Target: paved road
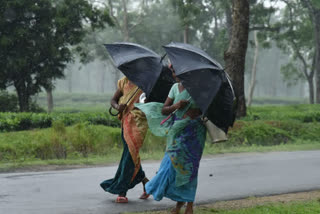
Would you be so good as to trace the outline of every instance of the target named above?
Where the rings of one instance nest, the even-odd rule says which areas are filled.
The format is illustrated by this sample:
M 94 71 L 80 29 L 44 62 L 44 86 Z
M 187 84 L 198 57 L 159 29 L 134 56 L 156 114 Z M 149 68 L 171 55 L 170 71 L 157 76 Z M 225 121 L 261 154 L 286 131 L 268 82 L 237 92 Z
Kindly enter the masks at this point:
M 86 213 L 99 214 L 107 214 L 120 213 L 126 211 L 139 211 L 172 207 L 175 203 L 166 199 L 158 203 L 151 198 L 146 201 L 139 200 L 138 196 L 142 193 L 142 184 L 127 193 L 130 201 L 127 205 L 114 203 L 115 196 L 104 192 L 99 186 L 100 181 L 113 176 L 116 170 L 116 166 L 106 167 L 92 168 L 58 171 L 0 174 L 0 213 L 7 214 L 82 214 Z M 259 196 L 320 189 L 320 151 L 308 151 L 304 152 L 284 152 L 245 154 L 235 154 L 210 158 L 203 158 L 200 165 L 198 189 L 196 203 L 204 203 L 216 201 L 242 198 L 252 196 Z M 159 163 L 147 163 L 142 166 L 151 178 L 159 167 Z

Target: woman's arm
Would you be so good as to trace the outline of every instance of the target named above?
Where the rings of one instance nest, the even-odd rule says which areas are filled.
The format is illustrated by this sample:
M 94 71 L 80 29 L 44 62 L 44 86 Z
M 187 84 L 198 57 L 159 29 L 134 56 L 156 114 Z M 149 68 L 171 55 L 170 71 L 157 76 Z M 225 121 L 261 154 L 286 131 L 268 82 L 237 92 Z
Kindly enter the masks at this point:
M 190 101 L 185 100 L 181 100 L 178 102 L 174 104 L 173 103 L 173 99 L 172 99 L 168 97 L 167 98 L 162 109 L 162 112 L 160 112 L 164 115 L 168 115 L 175 111 L 176 109 L 180 109 L 185 107 L 189 102 Z
M 122 111 L 126 108 L 126 104 L 121 104 L 119 105 L 118 103 L 121 96 L 123 95 L 120 89 L 117 89 L 117 90 L 113 96 L 111 100 L 111 106 L 116 109 L 121 113 L 122 113 Z

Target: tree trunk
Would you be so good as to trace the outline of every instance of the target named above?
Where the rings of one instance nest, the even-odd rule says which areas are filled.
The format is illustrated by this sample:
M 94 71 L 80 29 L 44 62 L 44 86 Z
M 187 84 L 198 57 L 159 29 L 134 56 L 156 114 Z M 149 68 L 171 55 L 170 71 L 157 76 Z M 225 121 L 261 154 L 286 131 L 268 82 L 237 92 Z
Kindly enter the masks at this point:
M 17 83 L 14 83 L 15 88 L 17 93 L 19 105 L 19 108 L 20 112 L 28 112 L 30 109 L 30 103 L 29 105 L 30 95 L 28 93 L 27 87 L 21 82 Z
M 105 79 L 105 67 L 104 65 L 104 69 L 101 70 L 100 86 L 100 92 L 103 93 L 104 93 L 105 89 L 104 85 Z
M 315 24 L 314 28 L 315 28 L 315 38 L 316 56 L 316 62 L 315 66 L 316 74 L 316 103 L 320 104 L 320 9 L 317 9 L 315 15 L 314 20 Z
M 313 77 L 309 77 L 307 78 L 309 90 L 309 102 L 310 104 L 314 104 L 314 88 Z
M 251 81 L 249 89 L 249 93 L 247 104 L 247 106 L 251 106 L 252 100 L 253 95 L 256 82 L 256 77 L 257 65 L 259 49 L 259 44 L 257 36 L 257 31 L 254 31 L 254 35 L 255 47 L 254 59 L 252 67 L 251 77 Z
M 226 4 L 225 12 L 226 18 L 227 27 L 229 39 L 231 39 L 232 35 L 232 14 L 231 10 L 229 6 L 229 4 Z
M 301 0 L 304 5 L 308 9 L 310 17 L 314 27 L 314 34 L 315 40 L 314 38 L 315 46 L 315 55 L 316 53 L 315 65 L 316 93 L 316 103 L 320 103 L 320 9 L 319 7 L 318 9 L 316 4 L 309 0 Z
M 225 63 L 225 70 L 232 78 L 238 103 L 237 116 L 238 117 L 246 116 L 246 108 L 244 88 L 244 80 L 245 60 L 247 48 L 248 41 L 249 25 L 249 4 L 248 0 L 233 0 L 232 16 L 232 20 L 233 24 L 232 29 L 232 36 L 227 50 L 224 55 Z
M 68 92 L 71 93 L 72 93 L 72 70 L 70 69 L 66 70 L 68 71 L 67 81 L 68 87 Z
M 128 0 L 122 0 L 124 13 L 123 22 L 124 22 L 123 25 L 123 31 L 124 41 L 129 41 L 129 31 L 128 22 L 127 7 L 127 3 L 126 1 Z
M 52 89 L 45 89 L 47 94 L 47 101 L 48 113 L 51 113 L 53 109 L 53 100 Z
M 90 93 L 91 87 L 91 71 L 86 71 L 87 75 L 87 92 Z
M 279 50 L 275 50 L 274 55 L 272 60 L 273 64 L 274 65 L 270 68 L 273 69 L 275 71 L 277 70 L 278 71 L 280 67 L 280 63 L 281 53 Z M 273 96 L 277 96 L 278 85 L 278 81 L 275 81 L 282 78 L 277 74 L 277 76 L 273 79 L 271 86 L 272 84 L 271 89 L 272 87 L 271 95 Z M 272 50 L 274 50 L 273 48 Z
M 184 29 L 184 43 L 188 43 L 188 37 L 189 27 L 187 24 Z

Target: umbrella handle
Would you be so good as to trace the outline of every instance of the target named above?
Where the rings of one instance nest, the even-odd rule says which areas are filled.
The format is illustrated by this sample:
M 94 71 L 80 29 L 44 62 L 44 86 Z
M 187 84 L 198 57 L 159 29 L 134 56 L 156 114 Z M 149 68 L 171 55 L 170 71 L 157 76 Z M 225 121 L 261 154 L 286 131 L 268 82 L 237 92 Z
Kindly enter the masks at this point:
M 162 125 L 176 113 L 179 109 L 177 109 L 173 111 L 168 117 L 161 121 L 160 125 Z M 191 96 L 186 100 L 189 101 L 190 101 L 191 97 Z
M 168 117 L 161 121 L 160 125 L 163 125 L 167 120 L 171 118 L 172 114 L 171 113 Z
M 112 107 L 113 109 L 112 105 L 109 109 L 109 111 L 110 115 L 115 116 L 117 116 L 121 113 L 119 112 L 115 113 L 117 114 L 112 113 Z
M 126 106 L 128 104 L 137 92 L 138 92 L 139 88 L 137 88 L 133 94 L 128 100 L 126 103 Z M 117 114 L 112 113 L 112 107 L 113 109 L 112 105 L 109 109 L 109 111 L 110 115 L 115 116 L 117 116 L 121 113 L 119 112 L 115 113 Z

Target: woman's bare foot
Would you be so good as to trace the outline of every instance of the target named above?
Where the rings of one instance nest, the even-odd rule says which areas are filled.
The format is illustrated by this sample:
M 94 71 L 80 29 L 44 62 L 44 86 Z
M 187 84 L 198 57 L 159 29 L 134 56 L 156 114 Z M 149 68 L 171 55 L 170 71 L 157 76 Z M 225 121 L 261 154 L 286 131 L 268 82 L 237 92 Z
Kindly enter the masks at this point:
M 180 212 L 180 210 L 185 203 L 186 202 L 177 202 L 176 205 L 176 207 L 171 210 L 171 214 L 179 214 Z
M 193 214 L 193 202 L 188 202 L 187 205 L 185 212 L 185 214 Z
M 128 203 L 128 198 L 126 197 L 126 193 L 120 193 L 116 199 L 116 201 L 114 202 L 119 203 Z

